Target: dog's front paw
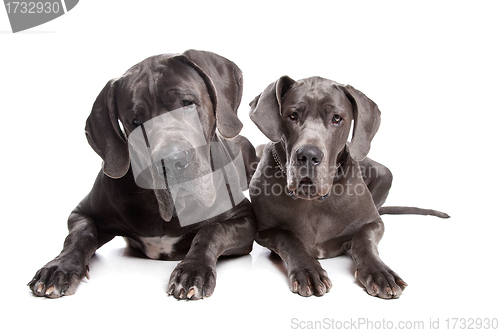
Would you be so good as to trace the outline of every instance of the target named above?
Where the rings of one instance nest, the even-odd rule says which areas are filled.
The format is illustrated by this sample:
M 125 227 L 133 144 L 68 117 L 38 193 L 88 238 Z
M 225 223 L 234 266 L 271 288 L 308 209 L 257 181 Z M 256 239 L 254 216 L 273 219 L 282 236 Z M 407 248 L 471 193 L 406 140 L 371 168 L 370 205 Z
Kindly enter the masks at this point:
M 73 260 L 61 258 L 56 258 L 37 271 L 34 277 L 28 284 L 29 287 L 36 296 L 44 296 L 50 298 L 57 298 L 66 295 L 71 295 L 75 293 L 78 286 L 83 277 L 88 276 L 88 267 L 84 264 L 80 264 Z
M 289 282 L 291 291 L 300 295 L 308 297 L 313 295 L 322 296 L 332 288 L 332 282 L 328 277 L 326 271 L 322 269 L 321 265 L 316 261 L 315 263 L 306 265 L 296 269 L 292 269 L 289 273 Z
M 215 266 L 208 265 L 199 261 L 184 260 L 179 263 L 172 273 L 170 279 L 167 289 L 167 293 L 178 299 L 183 299 L 196 300 L 202 298 L 211 296 L 214 290 L 216 282 L 216 277 Z
M 378 264 L 371 267 L 366 267 L 360 268 L 355 272 L 355 276 L 365 287 L 368 294 L 372 296 L 376 296 L 384 299 L 399 298 L 407 285 L 397 274 L 384 264 Z

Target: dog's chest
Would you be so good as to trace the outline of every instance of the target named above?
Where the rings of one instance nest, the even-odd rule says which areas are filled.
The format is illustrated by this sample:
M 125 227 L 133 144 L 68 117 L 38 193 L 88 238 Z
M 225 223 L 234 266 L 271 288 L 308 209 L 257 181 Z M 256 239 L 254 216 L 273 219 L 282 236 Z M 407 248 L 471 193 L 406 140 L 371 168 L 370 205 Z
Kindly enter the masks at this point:
M 127 243 L 132 247 L 137 249 L 141 251 L 148 257 L 152 259 L 169 259 L 174 251 L 175 244 L 183 237 L 172 237 L 165 235 L 161 237 L 137 237 L 137 239 L 133 239 L 127 238 Z

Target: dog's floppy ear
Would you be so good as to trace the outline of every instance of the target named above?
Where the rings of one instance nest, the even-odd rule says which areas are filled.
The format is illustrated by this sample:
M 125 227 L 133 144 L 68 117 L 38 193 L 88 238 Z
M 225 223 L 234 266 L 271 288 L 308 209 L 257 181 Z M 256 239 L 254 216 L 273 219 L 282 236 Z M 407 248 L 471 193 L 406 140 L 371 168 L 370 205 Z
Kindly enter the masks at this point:
M 110 80 L 102 90 L 95 101 L 90 115 L 87 120 L 85 130 L 87 139 L 90 145 L 94 150 L 103 160 L 103 164 L 102 168 L 104 173 L 111 178 L 119 178 L 124 176 L 127 172 L 129 168 L 130 162 L 127 143 L 121 132 L 118 122 L 118 117 L 115 100 L 115 89 L 117 80 Z
M 265 135 L 273 142 L 279 142 L 283 134 L 283 131 L 281 123 L 282 108 L 282 99 L 287 90 L 296 82 L 288 76 L 283 76 L 275 82 L 271 84 L 258 96 L 250 103 L 250 118 L 262 132 Z
M 232 138 L 239 134 L 243 125 L 237 116 L 237 110 L 241 101 L 243 89 L 243 79 L 242 72 L 237 65 L 225 58 L 216 54 L 210 52 L 193 50 L 187 50 L 179 57 L 185 57 L 190 65 L 196 69 L 206 83 L 214 108 L 218 131 L 223 136 L 227 138 Z
M 377 131 L 380 125 L 381 119 L 381 114 L 377 105 L 364 94 L 358 90 L 349 85 L 342 86 L 342 88 L 351 103 L 353 107 L 354 124 L 353 131 L 353 135 L 349 149 L 351 157 L 357 161 L 363 160 L 367 155 L 370 149 L 371 142 Z

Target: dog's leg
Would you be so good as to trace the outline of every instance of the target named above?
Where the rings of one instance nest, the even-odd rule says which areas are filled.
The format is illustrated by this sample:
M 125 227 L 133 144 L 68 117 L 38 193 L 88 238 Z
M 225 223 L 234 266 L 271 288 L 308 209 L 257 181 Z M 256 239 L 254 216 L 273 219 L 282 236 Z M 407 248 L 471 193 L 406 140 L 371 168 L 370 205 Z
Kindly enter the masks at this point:
M 168 294 L 172 295 L 178 299 L 198 299 L 211 296 L 215 288 L 216 272 L 216 264 L 217 260 L 220 255 L 244 255 L 250 253 L 255 233 L 255 224 L 252 218 L 238 218 L 221 222 L 210 223 L 201 228 L 193 239 L 190 249 L 183 260 L 179 263 L 172 273 L 170 279 L 167 289 Z
M 365 225 L 359 230 L 353 238 L 351 244 L 351 254 L 356 266 L 356 274 L 357 278 L 365 287 L 368 294 L 382 298 L 398 298 L 407 285 L 400 277 L 385 264 L 381 260 L 378 253 L 377 245 L 382 237 L 384 230 L 384 226 L 382 221 L 377 221 Z
M 112 239 L 112 236 L 102 235 L 98 235 L 94 221 L 89 217 L 75 210 L 70 216 L 68 220 L 69 233 L 65 240 L 62 252 L 53 260 L 48 263 L 36 273 L 33 279 L 28 285 L 35 295 L 40 296 L 45 296 L 51 298 L 57 298 L 64 295 L 70 295 L 74 294 L 80 282 L 88 273 L 88 265 L 91 257 L 95 252 L 98 247 Z
M 304 245 L 292 232 L 277 228 L 271 228 L 257 233 L 256 241 L 261 245 L 266 247 L 279 255 L 285 262 L 287 266 L 289 285 L 292 292 L 297 293 L 302 296 L 308 296 L 315 295 L 319 296 L 323 295 L 331 289 L 332 283 L 316 258 L 309 254 Z

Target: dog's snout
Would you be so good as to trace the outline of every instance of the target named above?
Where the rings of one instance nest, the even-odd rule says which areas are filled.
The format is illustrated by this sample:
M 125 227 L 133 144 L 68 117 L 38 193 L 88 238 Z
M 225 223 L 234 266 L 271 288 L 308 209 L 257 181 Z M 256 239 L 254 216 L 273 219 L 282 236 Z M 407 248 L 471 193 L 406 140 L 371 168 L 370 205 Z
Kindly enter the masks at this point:
M 305 146 L 298 149 L 296 155 L 297 161 L 299 165 L 304 166 L 315 166 L 319 165 L 322 161 L 324 155 L 322 151 L 317 148 L 313 146 Z

